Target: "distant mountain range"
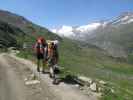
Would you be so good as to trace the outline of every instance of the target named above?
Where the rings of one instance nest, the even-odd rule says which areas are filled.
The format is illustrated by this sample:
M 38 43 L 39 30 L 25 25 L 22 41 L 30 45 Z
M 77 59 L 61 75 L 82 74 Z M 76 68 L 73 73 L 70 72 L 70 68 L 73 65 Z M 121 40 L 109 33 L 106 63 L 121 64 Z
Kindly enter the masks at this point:
M 130 54 L 133 50 L 133 12 L 124 12 L 119 16 L 113 19 L 106 21 L 102 21 L 91 23 L 90 24 L 76 27 L 66 26 L 62 26 L 62 27 L 58 29 L 54 29 L 51 31 L 61 36 L 67 37 L 73 39 L 79 40 L 88 43 L 90 43 L 99 47 L 103 49 L 108 51 L 112 56 L 119 57 L 126 57 L 129 52 Z
M 99 28 L 104 28 L 110 25 L 114 26 L 118 26 L 132 23 L 133 21 L 133 12 L 126 12 L 122 14 L 114 19 L 106 21 L 99 21 L 91 23 L 86 25 L 73 27 L 71 26 L 65 26 L 65 25 L 60 28 L 50 30 L 55 33 L 56 33 L 61 36 L 70 37 L 72 36 L 81 37 L 79 36 L 83 37 L 81 36 L 85 37 L 82 35 L 91 35 L 93 32 L 94 31 L 98 29 Z

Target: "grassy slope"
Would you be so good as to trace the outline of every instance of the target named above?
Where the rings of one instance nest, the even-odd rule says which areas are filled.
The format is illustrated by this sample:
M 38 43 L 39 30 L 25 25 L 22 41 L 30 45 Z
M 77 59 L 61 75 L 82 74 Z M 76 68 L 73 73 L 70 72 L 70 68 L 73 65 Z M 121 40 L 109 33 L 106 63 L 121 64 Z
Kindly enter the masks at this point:
M 128 64 L 124 62 L 118 62 L 118 61 L 114 59 L 109 57 L 101 51 L 95 48 L 82 48 L 77 45 L 73 40 L 73 42 L 66 39 L 64 39 L 60 45 L 60 65 L 68 69 L 77 74 L 86 75 L 84 76 L 92 77 L 95 79 L 101 79 L 105 80 L 109 82 L 111 87 L 115 87 L 115 94 L 111 94 L 109 93 L 105 95 L 108 95 L 103 98 L 106 100 L 132 100 L 133 98 L 133 81 L 132 77 L 133 73 L 133 69 L 132 65 Z

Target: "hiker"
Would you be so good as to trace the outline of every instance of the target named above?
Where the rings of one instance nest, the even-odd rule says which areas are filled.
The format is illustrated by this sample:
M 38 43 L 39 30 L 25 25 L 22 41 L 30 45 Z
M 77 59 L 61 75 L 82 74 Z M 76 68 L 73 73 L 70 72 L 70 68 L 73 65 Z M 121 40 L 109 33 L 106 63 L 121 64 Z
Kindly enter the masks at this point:
M 55 77 L 55 72 L 54 72 L 57 67 L 58 62 L 59 58 L 58 51 L 58 41 L 57 40 L 55 41 L 50 41 L 48 44 L 48 56 L 47 54 L 48 58 L 48 65 L 50 69 L 50 77 L 53 78 Z
M 43 66 L 42 69 L 43 74 L 45 72 L 45 68 L 44 68 L 46 64 L 47 50 L 47 44 L 45 38 L 41 37 L 40 36 L 37 40 L 37 41 L 34 48 L 35 48 L 36 55 L 37 59 L 37 71 L 40 72 L 40 70 L 41 64 Z

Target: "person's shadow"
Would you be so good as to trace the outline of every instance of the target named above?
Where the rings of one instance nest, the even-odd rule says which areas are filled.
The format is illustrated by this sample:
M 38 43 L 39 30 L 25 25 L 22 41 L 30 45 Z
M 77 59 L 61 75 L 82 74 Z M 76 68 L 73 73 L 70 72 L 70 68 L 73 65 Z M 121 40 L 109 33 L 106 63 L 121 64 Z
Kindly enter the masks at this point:
M 67 75 L 63 78 L 59 78 L 61 77 L 55 78 L 53 80 L 53 84 L 58 85 L 62 82 L 66 83 L 67 84 L 74 85 L 79 84 L 80 85 L 84 85 L 79 82 L 78 81 L 77 77 L 73 75 Z M 60 70 L 58 70 L 54 72 L 56 73 L 54 74 L 59 75 L 61 73 Z

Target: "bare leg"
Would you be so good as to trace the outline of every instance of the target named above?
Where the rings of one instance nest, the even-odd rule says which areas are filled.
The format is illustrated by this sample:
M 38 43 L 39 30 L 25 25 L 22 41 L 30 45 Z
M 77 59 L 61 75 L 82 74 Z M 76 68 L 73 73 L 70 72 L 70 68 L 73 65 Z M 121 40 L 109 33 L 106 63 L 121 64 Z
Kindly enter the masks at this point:
M 50 77 L 53 78 L 54 78 L 54 70 L 52 66 L 50 66 Z

